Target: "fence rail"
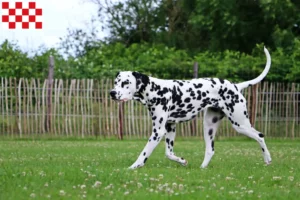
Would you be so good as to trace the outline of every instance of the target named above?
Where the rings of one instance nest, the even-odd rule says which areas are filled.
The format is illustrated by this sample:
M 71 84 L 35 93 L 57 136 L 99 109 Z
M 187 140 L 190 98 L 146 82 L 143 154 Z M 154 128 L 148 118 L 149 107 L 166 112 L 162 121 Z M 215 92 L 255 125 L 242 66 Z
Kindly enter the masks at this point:
M 119 137 L 119 133 L 122 132 L 125 138 L 147 138 L 151 133 L 151 127 L 152 123 L 147 109 L 137 102 L 131 101 L 124 103 L 123 109 L 119 109 L 121 105 L 114 102 L 110 99 L 108 91 L 113 87 L 113 80 L 108 79 L 102 80 L 62 80 L 54 79 L 50 85 L 47 80 L 33 79 L 0 78 L 0 135 L 15 137 L 24 137 L 41 135 L 54 136 L 67 136 L 86 137 L 91 136 L 114 137 Z M 292 83 L 269 83 L 265 82 L 245 89 L 244 94 L 248 102 L 248 110 L 250 114 L 250 118 L 256 129 L 271 137 L 286 137 L 293 138 L 300 137 L 300 106 L 300 84 Z M 183 123 L 177 125 L 177 135 L 184 137 L 195 136 L 202 138 L 203 132 L 202 123 L 204 114 L 200 113 L 194 121 Z M 227 119 L 222 122 L 217 134 L 218 137 L 227 137 L 236 136 L 237 134 L 232 128 L 230 123 Z

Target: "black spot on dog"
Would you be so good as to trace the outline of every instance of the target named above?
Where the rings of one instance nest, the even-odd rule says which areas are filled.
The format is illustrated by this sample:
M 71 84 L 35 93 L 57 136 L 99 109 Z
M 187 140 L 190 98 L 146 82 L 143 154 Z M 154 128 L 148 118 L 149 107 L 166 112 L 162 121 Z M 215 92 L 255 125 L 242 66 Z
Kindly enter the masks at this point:
M 212 77 L 211 79 L 210 79 L 213 85 L 216 85 L 216 83 Z
M 158 91 L 157 94 L 158 95 L 162 97 L 163 96 L 167 93 L 168 93 L 168 88 L 163 88 L 163 89 Z
M 263 138 L 264 136 L 264 134 L 260 133 L 258 134 L 260 138 Z
M 212 151 L 214 151 L 214 142 L 213 140 L 211 144 L 212 147 Z
M 174 145 L 174 141 L 172 141 L 170 143 L 172 147 Z
M 172 130 L 172 128 L 170 124 L 166 124 L 166 126 L 165 127 L 167 132 L 171 132 Z
M 143 155 L 144 157 L 146 154 L 146 152 L 144 152 Z
M 234 84 L 235 89 L 238 91 L 238 89 L 236 85 Z
M 218 121 L 218 117 L 214 116 L 216 117 L 213 117 L 212 122 L 215 123 Z
M 213 129 L 210 129 L 208 133 L 209 133 L 210 137 L 213 133 Z
M 148 158 L 146 157 L 144 160 L 144 164 L 145 164 Z
M 191 101 L 191 97 L 190 99 L 189 97 L 184 100 L 185 103 L 189 103 Z
M 166 143 L 169 144 L 170 140 L 169 138 L 166 138 Z
M 126 80 L 121 83 L 121 87 L 124 88 L 124 86 L 129 84 L 129 80 Z M 127 87 L 127 89 L 128 89 L 128 88 Z
M 199 83 L 200 84 L 193 84 L 196 89 L 202 88 L 203 84 Z
M 265 152 L 264 148 L 262 148 L 262 151 Z
M 160 125 L 162 123 L 163 119 L 163 117 L 161 117 L 159 121 Z

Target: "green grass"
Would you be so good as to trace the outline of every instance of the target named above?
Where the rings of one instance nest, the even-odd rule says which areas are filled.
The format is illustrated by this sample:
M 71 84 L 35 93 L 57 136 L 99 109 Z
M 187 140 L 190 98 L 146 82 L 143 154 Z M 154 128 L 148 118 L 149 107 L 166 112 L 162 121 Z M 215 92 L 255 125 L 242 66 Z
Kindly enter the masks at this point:
M 143 168 L 131 171 L 127 169 L 135 160 L 145 145 L 146 140 L 125 141 L 89 140 L 75 140 L 71 141 L 49 140 L 4 140 L 0 141 L 0 199 L 70 199 L 213 199 L 299 199 L 300 191 L 300 148 L 299 141 L 279 140 L 266 139 L 273 161 L 271 166 L 264 166 L 260 148 L 257 143 L 251 140 L 231 141 L 217 141 L 215 145 L 216 153 L 207 169 L 199 169 L 204 155 L 204 142 L 197 139 L 187 141 L 179 140 L 175 146 L 175 152 L 189 161 L 189 165 L 184 167 L 165 158 L 163 142 L 158 146 Z

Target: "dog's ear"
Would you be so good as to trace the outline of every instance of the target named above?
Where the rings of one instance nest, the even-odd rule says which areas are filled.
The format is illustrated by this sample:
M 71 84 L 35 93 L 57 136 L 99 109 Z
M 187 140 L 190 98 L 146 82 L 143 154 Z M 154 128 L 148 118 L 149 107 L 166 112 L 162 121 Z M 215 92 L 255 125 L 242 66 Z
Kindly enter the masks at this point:
M 132 72 L 132 74 L 136 79 L 136 84 L 137 92 L 140 88 L 141 82 L 141 75 L 142 77 L 141 73 L 137 72 Z
M 148 76 L 138 72 L 132 72 L 132 74 L 136 79 L 136 84 L 137 92 L 143 92 L 148 84 L 149 84 L 149 78 Z

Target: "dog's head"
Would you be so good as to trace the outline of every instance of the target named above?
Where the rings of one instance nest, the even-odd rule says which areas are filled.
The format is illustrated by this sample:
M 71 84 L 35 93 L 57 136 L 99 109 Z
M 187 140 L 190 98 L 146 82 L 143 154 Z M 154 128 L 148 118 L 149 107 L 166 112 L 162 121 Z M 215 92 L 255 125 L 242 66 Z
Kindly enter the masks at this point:
M 134 95 L 137 93 L 139 93 L 144 91 L 146 86 L 149 82 L 149 77 L 138 72 L 125 71 L 123 72 L 119 72 L 116 76 L 114 84 L 114 89 L 110 90 L 110 95 L 112 99 L 117 101 L 121 101 L 121 102 L 133 99 Z

